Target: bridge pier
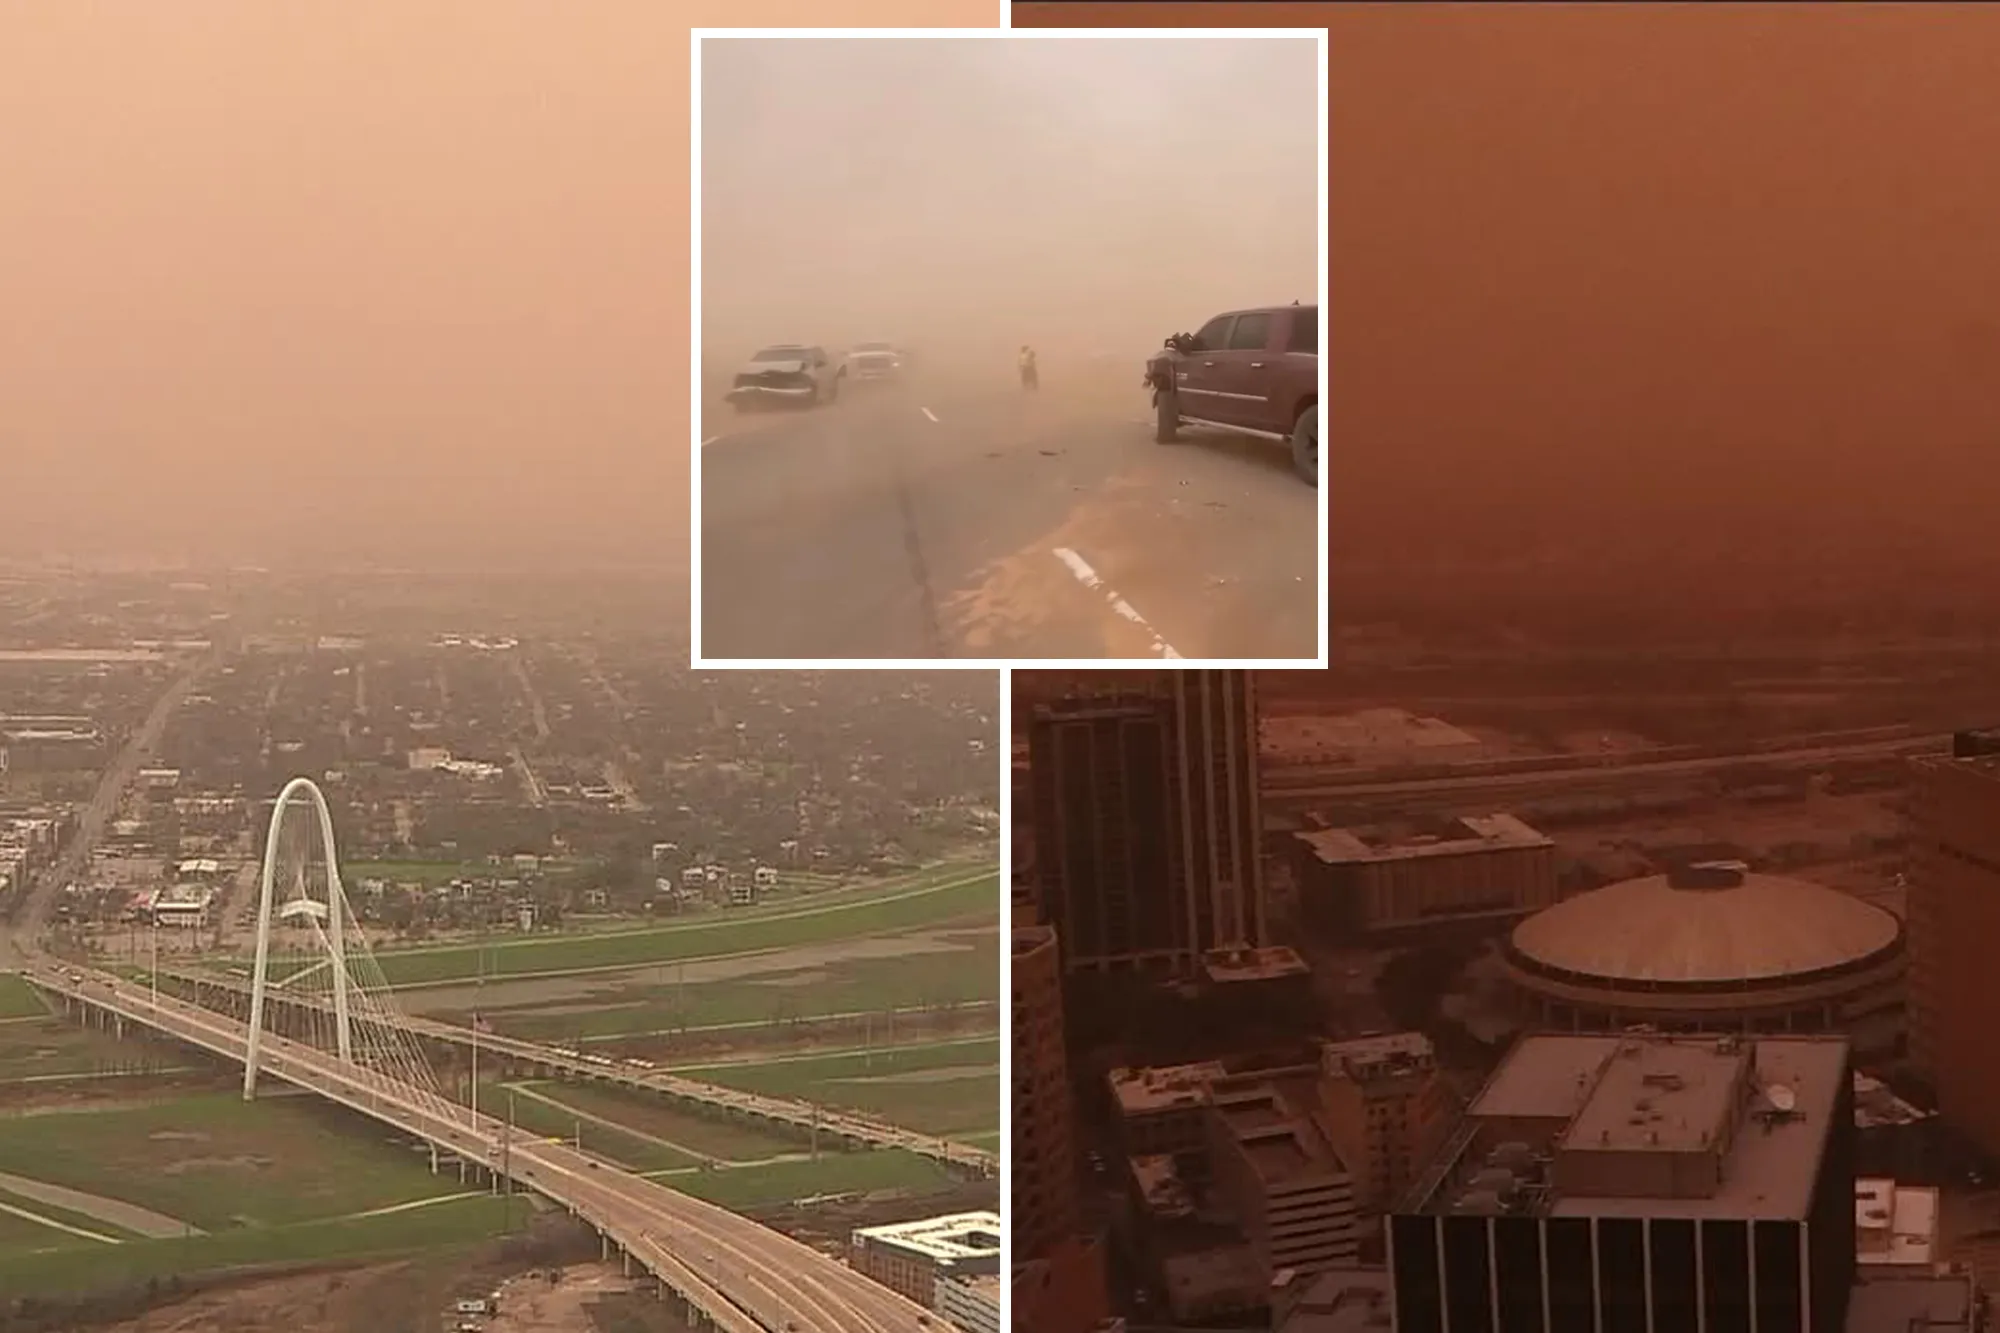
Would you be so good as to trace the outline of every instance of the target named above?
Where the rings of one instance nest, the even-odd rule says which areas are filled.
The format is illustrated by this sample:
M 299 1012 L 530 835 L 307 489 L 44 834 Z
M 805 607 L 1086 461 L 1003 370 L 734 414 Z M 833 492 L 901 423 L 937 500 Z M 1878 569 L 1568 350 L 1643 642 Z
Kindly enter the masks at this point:
M 430 1168 L 433 1175 L 439 1174 L 439 1158 L 437 1146 L 432 1143 L 429 1147 Z

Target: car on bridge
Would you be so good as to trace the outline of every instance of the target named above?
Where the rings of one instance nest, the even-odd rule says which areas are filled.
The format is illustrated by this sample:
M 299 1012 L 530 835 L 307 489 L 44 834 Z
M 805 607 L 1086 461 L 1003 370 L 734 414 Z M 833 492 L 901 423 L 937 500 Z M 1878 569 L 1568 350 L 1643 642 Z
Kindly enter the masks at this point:
M 1155 441 L 1165 444 L 1178 440 L 1182 426 L 1205 427 L 1288 445 L 1295 473 L 1306 483 L 1319 484 L 1319 313 L 1317 305 L 1294 304 L 1238 310 L 1211 317 L 1195 334 L 1174 334 L 1146 364 L 1144 385 L 1151 390 L 1156 419 Z
M 818 345 L 780 344 L 763 348 L 737 372 L 726 398 L 742 412 L 756 405 L 786 404 L 812 406 L 834 402 L 848 370 L 845 360 L 837 362 Z

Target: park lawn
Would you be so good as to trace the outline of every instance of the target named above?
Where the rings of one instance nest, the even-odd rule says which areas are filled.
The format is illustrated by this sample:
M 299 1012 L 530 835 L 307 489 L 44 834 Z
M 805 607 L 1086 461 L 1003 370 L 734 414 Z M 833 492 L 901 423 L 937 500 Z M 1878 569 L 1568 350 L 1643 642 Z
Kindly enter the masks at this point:
M 678 1073 L 704 1081 L 780 1097 L 788 1097 L 864 1112 L 921 1132 L 946 1136 L 989 1131 L 999 1126 L 999 1052 L 996 1038 L 982 1037 L 969 1040 L 679 1069 Z M 984 1071 L 928 1081 L 920 1077 L 928 1071 Z
M 687 1159 L 688 1164 L 703 1156 L 732 1161 L 752 1161 L 805 1150 L 810 1146 L 804 1136 L 796 1137 L 709 1117 L 676 1107 L 662 1098 L 597 1086 L 549 1081 L 529 1085 L 542 1096 L 684 1147 L 693 1156 Z M 587 1143 L 592 1127 L 586 1122 L 584 1131 Z
M 961 1183 L 941 1167 L 918 1154 L 898 1149 L 824 1153 L 817 1159 L 804 1159 L 679 1174 L 663 1178 L 660 1182 L 676 1190 L 735 1209 L 777 1205 L 821 1195 L 896 1190 L 922 1194 L 944 1192 Z
M 525 1136 L 574 1142 L 578 1128 L 577 1118 L 549 1099 L 557 1084 L 523 1083 L 512 1085 L 511 1110 L 508 1084 L 497 1083 L 481 1094 L 481 1112 L 504 1120 L 511 1114 L 516 1130 Z M 700 1164 L 699 1157 L 656 1142 L 639 1134 L 628 1134 L 587 1119 L 580 1125 L 583 1149 L 637 1172 L 678 1169 Z M 579 1106 L 579 1110 L 595 1110 Z
M 440 1187 L 426 1157 L 355 1114 L 299 1095 L 269 1094 L 250 1104 L 229 1093 L 201 1094 L 95 1112 L 45 1114 L 0 1120 L 0 1170 L 147 1207 L 208 1231 L 287 1224 L 358 1212 L 435 1195 Z
M 390 986 L 413 987 L 476 979 L 484 966 L 487 977 L 561 973 L 639 966 L 760 951 L 851 937 L 892 934 L 947 922 L 998 918 L 1000 903 L 997 873 L 985 872 L 942 885 L 884 895 L 878 893 L 839 904 L 809 903 L 766 914 L 723 912 L 676 925 L 568 936 L 530 937 L 435 949 L 379 951 L 375 956 Z
M 200 1059 L 161 1041 L 118 1041 L 109 1033 L 77 1026 L 56 1017 L 0 1023 L 0 1083 L 64 1076 L 194 1065 Z
M 101 1292 L 158 1278 L 274 1263 L 399 1257 L 480 1242 L 512 1226 L 523 1226 L 536 1205 L 526 1196 L 476 1196 L 374 1217 L 352 1217 L 228 1231 L 211 1235 L 131 1242 L 112 1247 L 77 1241 L 79 1248 L 32 1255 L 0 1253 L 0 1290 L 12 1296 L 54 1296 Z
M 925 953 L 896 958 L 855 959 L 761 974 L 754 980 L 713 981 L 680 986 L 667 978 L 657 985 L 626 984 L 601 993 L 603 1005 L 586 1011 L 549 1014 L 543 1006 L 523 1005 L 482 1011 L 500 1031 L 528 1040 L 562 1041 L 766 1022 L 784 1022 L 838 1015 L 996 1001 L 1000 987 L 999 957 L 969 938 L 974 947 L 942 953 Z M 893 1042 L 894 1020 L 883 1019 L 884 1038 Z
M 0 971 L 0 1020 L 45 1015 L 49 1012 L 37 991 L 18 973 Z

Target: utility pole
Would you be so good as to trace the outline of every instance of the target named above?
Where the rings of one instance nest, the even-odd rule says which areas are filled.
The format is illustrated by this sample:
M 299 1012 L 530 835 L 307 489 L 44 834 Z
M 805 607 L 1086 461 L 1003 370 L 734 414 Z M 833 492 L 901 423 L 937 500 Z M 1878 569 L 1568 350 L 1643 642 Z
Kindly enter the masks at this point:
M 481 944 L 476 955 L 475 1005 L 472 1016 L 470 1103 L 472 1125 L 476 1129 L 478 1122 L 478 1103 L 479 1081 L 478 1065 L 482 999 L 485 967 L 485 949 Z
M 150 934 L 151 944 L 151 1000 L 156 1010 L 159 1002 L 158 988 L 158 927 L 157 916 L 154 915 Z

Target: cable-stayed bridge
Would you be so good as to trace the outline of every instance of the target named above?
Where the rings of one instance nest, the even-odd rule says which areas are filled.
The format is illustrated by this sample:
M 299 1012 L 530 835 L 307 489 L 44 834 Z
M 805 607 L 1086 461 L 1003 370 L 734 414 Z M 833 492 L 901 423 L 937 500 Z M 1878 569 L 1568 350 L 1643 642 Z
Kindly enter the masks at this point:
M 726 1333 L 932 1333 L 949 1327 L 926 1309 L 812 1248 L 763 1225 L 604 1162 L 575 1146 L 513 1131 L 506 1123 L 445 1095 L 427 1056 L 426 1035 L 400 1014 L 341 888 L 328 805 L 316 785 L 303 777 L 286 784 L 273 810 L 260 879 L 256 943 L 246 1021 L 98 970 L 46 961 L 32 963 L 24 975 L 72 1011 L 121 1030 L 138 1026 L 243 1065 L 245 1098 L 254 1097 L 260 1075 L 275 1078 L 394 1126 L 482 1175 L 542 1194 L 593 1226 L 611 1251 L 651 1273 L 701 1321 Z M 266 1029 L 266 1012 L 278 1003 L 290 1010 L 283 1033 Z M 312 818 L 303 830 L 285 816 L 302 806 Z M 273 926 L 288 925 L 273 956 Z M 296 952 L 286 948 L 286 936 L 302 942 Z

